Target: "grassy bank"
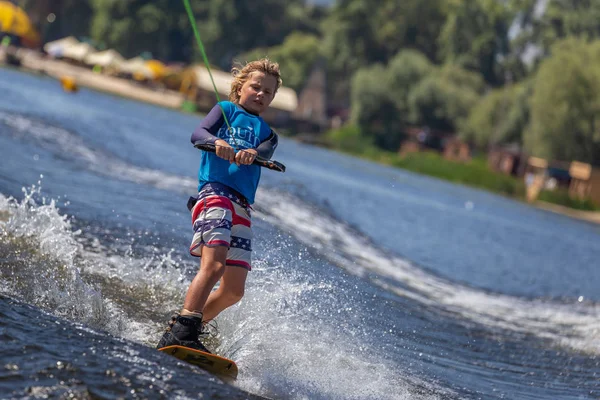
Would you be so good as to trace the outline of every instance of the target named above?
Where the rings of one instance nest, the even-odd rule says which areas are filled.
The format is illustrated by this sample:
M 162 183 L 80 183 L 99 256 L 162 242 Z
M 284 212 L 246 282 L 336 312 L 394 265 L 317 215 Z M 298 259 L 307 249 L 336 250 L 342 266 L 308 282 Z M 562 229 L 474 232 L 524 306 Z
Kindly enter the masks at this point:
M 523 180 L 490 170 L 484 157 L 477 157 L 466 163 L 460 163 L 448 160 L 438 153 L 432 152 L 411 153 L 401 157 L 397 152 L 390 152 L 379 149 L 373 145 L 369 138 L 363 137 L 357 127 L 349 126 L 340 129 L 328 132 L 325 136 L 328 146 L 333 149 L 381 163 L 461 184 L 482 189 L 521 200 L 525 199 L 526 188 Z M 579 210 L 599 211 L 600 207 L 589 200 L 579 200 L 570 198 L 565 190 L 551 191 L 542 191 L 539 200 Z
M 509 176 L 491 171 L 487 166 L 486 161 L 480 158 L 476 158 L 466 163 L 459 163 L 447 160 L 439 154 L 433 152 L 411 153 L 404 156 L 395 153 L 372 149 L 361 152 L 343 150 L 342 151 L 380 163 L 405 169 L 410 171 L 469 186 L 483 189 L 511 197 L 524 198 L 525 192 L 525 186 L 522 180 Z
M 567 207 L 578 210 L 591 211 L 600 211 L 600 206 L 599 206 L 588 199 L 579 199 L 573 198 L 569 196 L 568 191 L 563 189 L 552 191 L 541 191 L 538 197 L 539 200 Z
M 466 163 L 459 163 L 450 161 L 435 153 L 413 153 L 402 157 L 395 155 L 391 163 L 392 165 L 412 171 L 436 177 L 442 179 L 495 192 L 501 194 L 513 197 L 524 197 L 525 193 L 525 186 L 523 181 L 510 176 L 494 172 L 489 169 L 485 160 L 478 158 Z

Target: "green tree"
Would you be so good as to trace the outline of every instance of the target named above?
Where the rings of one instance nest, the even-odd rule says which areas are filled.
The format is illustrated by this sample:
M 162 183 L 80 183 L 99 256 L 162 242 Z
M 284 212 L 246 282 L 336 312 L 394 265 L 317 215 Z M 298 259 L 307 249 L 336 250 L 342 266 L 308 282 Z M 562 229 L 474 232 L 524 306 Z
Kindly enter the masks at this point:
M 563 38 L 569 36 L 574 36 L 591 39 L 600 37 L 600 25 L 598 22 L 600 19 L 600 0 L 555 1 L 549 1 L 547 9 L 542 19 L 542 23 L 550 27 L 556 38 Z
M 402 138 L 403 120 L 399 117 L 393 97 L 394 93 L 390 88 L 387 70 L 382 64 L 377 64 L 358 70 L 352 80 L 352 110 L 351 117 L 364 135 L 372 138 L 375 145 L 388 150 L 396 150 Z
M 92 37 L 95 41 L 117 50 L 127 57 L 135 56 L 145 51 L 149 51 L 157 58 L 167 60 L 189 60 L 194 51 L 193 32 L 182 2 L 177 0 L 126 0 L 90 0 L 94 10 L 94 15 L 90 31 Z M 206 13 L 206 5 L 201 2 L 194 2 L 194 13 L 198 17 Z
M 17 3 L 25 9 L 30 17 L 34 17 L 32 22 L 39 28 L 43 40 L 47 42 L 69 36 L 81 37 L 85 36 L 89 36 L 89 28 L 94 12 L 91 4 L 91 0 L 58 0 L 42 2 L 38 0 L 21 0 Z M 45 18 L 51 13 L 55 13 L 55 20 L 51 23 Z
M 415 86 L 435 68 L 422 53 L 414 50 L 404 50 L 396 55 L 387 66 L 377 64 L 359 70 L 352 79 L 352 119 L 363 132 L 371 137 L 376 145 L 382 148 L 393 151 L 397 149 L 403 137 L 403 129 L 411 123 L 410 112 L 409 95 Z
M 279 63 L 284 75 L 284 85 L 297 90 L 301 89 L 312 68 L 320 56 L 320 38 L 314 35 L 296 32 L 287 36 L 281 45 L 268 48 L 257 48 L 235 57 L 236 60 L 243 63 L 252 60 L 261 58 L 266 56 Z
M 400 118 L 409 123 L 410 106 L 409 101 L 409 95 L 414 87 L 425 77 L 432 73 L 435 69 L 432 63 L 421 52 L 414 50 L 403 50 L 396 55 L 390 62 L 387 68 L 387 73 L 389 84 L 389 89 L 392 94 L 392 99 L 398 112 Z
M 440 28 L 447 17 L 444 7 L 445 0 L 425 0 L 391 1 L 381 1 L 380 6 L 375 7 L 370 3 L 373 14 L 373 24 L 378 47 L 380 47 L 386 61 L 390 59 L 402 49 L 407 48 L 416 50 L 424 54 L 431 60 L 436 60 L 437 54 L 437 39 L 440 33 Z
M 508 112 L 498 130 L 497 137 L 493 137 L 492 144 L 501 144 L 516 143 L 522 145 L 524 132 L 528 125 L 530 120 L 530 110 L 529 101 L 531 97 L 533 88 L 531 80 L 527 80 L 512 86 L 509 91 L 510 107 L 509 105 Z
M 471 110 L 467 119 L 460 128 L 460 134 L 461 138 L 468 141 L 485 150 L 491 146 L 512 143 L 521 144 L 523 132 L 529 121 L 529 108 L 528 101 L 531 94 L 531 85 L 529 81 L 501 88 L 495 89 L 486 94 Z
M 463 69 L 455 65 L 445 65 L 421 80 L 409 95 L 409 104 L 411 112 L 411 119 L 414 123 L 436 129 L 451 132 L 456 131 L 467 118 L 471 109 L 479 100 L 484 88 L 484 82 L 480 75 Z
M 250 2 L 243 0 L 210 0 L 206 17 L 199 26 L 209 55 L 214 62 L 222 68 L 228 68 L 234 58 L 238 55 L 255 48 L 265 48 L 280 45 L 287 36 L 295 31 L 315 33 L 316 23 L 311 18 L 322 16 L 312 8 L 304 5 L 304 0 L 289 0 L 285 2 L 277 0 L 265 0 L 258 2 Z
M 532 40 L 533 25 L 539 17 L 540 7 L 543 3 L 538 0 L 509 0 L 507 5 L 515 17 L 511 28 L 512 32 L 511 45 L 511 53 L 517 60 L 522 60 L 535 44 Z
M 518 12 L 518 21 L 521 28 L 519 34 L 514 40 L 515 46 L 523 51 L 528 47 L 534 46 L 542 57 L 548 55 L 553 44 L 558 41 L 571 36 L 590 39 L 596 39 L 600 37 L 600 0 L 587 0 L 569 1 L 549 0 L 542 2 L 534 0 L 511 0 L 511 7 Z
M 572 38 L 558 42 L 552 47 L 551 56 L 542 62 L 534 80 L 533 95 L 531 99 L 531 121 L 524 138 L 525 146 L 532 154 L 549 159 L 574 160 L 593 163 L 600 163 L 600 70 L 596 66 L 600 64 L 600 42 L 589 43 L 581 39 Z
M 364 0 L 341 0 L 336 2 L 331 12 L 322 25 L 324 55 L 327 59 L 331 80 L 336 83 L 331 89 L 332 99 L 341 104 L 346 104 L 350 88 L 348 84 L 353 74 L 361 68 L 376 63 L 388 63 L 401 49 L 410 48 L 418 50 L 433 60 L 437 53 L 437 38 L 445 18 L 441 5 L 445 0 L 408 0 L 404 1 L 386 0 L 375 2 Z
M 447 10 L 447 17 L 439 38 L 440 58 L 449 63 L 455 63 L 464 68 L 481 73 L 488 84 L 498 85 L 504 82 L 506 78 L 501 62 L 509 53 L 509 45 L 508 30 L 514 18 L 514 14 L 504 1 L 492 0 L 449 0 L 445 6 Z

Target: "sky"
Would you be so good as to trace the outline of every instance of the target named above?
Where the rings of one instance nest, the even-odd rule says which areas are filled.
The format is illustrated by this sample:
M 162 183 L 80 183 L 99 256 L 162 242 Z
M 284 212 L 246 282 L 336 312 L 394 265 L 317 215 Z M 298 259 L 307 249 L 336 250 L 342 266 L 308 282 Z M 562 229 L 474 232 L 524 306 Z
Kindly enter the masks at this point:
M 310 4 L 325 5 L 330 6 L 334 4 L 335 2 L 335 0 L 307 0 L 307 3 Z

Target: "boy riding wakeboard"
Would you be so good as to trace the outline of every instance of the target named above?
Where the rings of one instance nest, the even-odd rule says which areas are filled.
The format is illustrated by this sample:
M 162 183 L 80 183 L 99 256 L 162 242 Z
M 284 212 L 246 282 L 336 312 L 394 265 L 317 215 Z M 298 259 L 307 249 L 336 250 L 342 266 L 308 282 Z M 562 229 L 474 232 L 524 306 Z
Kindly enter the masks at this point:
M 260 116 L 269 106 L 282 83 L 278 64 L 265 59 L 247 63 L 242 69 L 234 68 L 229 101 L 219 102 L 206 116 L 192 135 L 191 140 L 194 145 L 215 145 L 215 153 L 202 151 L 198 176 L 198 197 L 191 208 L 194 233 L 189 254 L 200 258 L 200 268 L 189 287 L 180 313 L 174 317 L 157 345 L 157 349 L 177 345 L 210 352 L 198 338 L 203 332 L 203 324 L 214 319 L 222 311 L 240 301 L 244 294 L 246 279 L 251 267 L 252 236 L 251 221 L 251 205 L 254 201 L 261 174 L 261 168 L 253 163 L 257 156 L 269 160 L 278 144 L 278 136 Z M 212 290 L 219 281 L 218 289 Z

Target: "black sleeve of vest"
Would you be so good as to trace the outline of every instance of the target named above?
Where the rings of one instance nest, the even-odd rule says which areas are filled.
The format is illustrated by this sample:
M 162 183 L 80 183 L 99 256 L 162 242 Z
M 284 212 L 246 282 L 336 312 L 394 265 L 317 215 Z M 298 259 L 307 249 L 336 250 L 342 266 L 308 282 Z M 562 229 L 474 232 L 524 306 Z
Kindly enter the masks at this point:
M 192 144 L 200 143 L 201 144 L 214 144 L 218 137 L 216 136 L 219 130 L 223 125 L 225 121 L 219 104 L 216 104 L 202 120 L 200 124 L 192 134 L 191 139 Z
M 271 130 L 270 136 L 264 141 L 260 143 L 256 149 L 260 157 L 267 159 L 271 159 L 276 148 L 278 144 L 278 136 L 275 131 Z

